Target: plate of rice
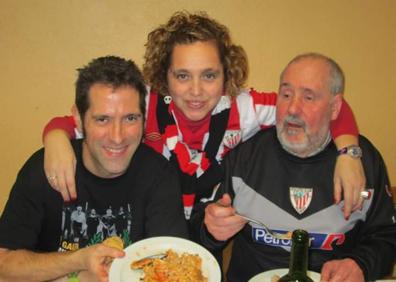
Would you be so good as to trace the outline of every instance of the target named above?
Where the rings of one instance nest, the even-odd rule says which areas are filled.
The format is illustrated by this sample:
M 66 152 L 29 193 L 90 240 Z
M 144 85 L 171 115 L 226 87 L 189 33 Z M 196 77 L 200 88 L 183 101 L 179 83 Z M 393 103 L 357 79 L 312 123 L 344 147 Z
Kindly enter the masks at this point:
M 110 282 L 142 282 L 146 281 L 155 282 L 169 281 L 192 282 L 221 282 L 221 273 L 219 265 L 213 255 L 207 250 L 198 244 L 188 240 L 175 237 L 167 237 L 153 237 L 139 241 L 131 245 L 124 249 L 126 255 L 122 258 L 114 260 L 110 268 L 109 277 Z M 141 259 L 149 260 L 141 267 L 136 269 L 136 265 L 141 265 Z M 160 254 L 162 257 L 155 257 Z

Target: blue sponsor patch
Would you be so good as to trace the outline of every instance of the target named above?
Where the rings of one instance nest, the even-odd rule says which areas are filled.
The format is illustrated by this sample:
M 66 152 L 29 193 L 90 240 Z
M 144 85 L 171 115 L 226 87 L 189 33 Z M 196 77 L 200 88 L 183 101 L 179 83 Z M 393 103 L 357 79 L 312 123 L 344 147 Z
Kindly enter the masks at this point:
M 345 239 L 345 234 L 339 233 L 328 234 L 314 233 L 309 233 L 310 239 L 310 248 L 313 249 L 329 250 L 327 251 L 333 250 L 333 244 L 340 245 L 344 243 Z M 291 247 L 291 240 L 285 239 L 281 240 L 273 237 L 263 229 L 259 228 L 252 228 L 252 238 L 255 243 L 263 244 L 271 246 L 282 247 Z M 274 230 L 272 231 L 283 234 L 288 232 L 285 230 Z
M 252 231 L 253 241 L 257 243 L 274 246 L 290 247 L 291 245 L 291 240 L 289 239 L 278 239 L 273 237 L 273 236 L 266 232 L 266 230 L 259 228 L 252 228 Z M 276 230 L 272 230 L 275 232 L 282 234 L 287 233 L 286 231 Z

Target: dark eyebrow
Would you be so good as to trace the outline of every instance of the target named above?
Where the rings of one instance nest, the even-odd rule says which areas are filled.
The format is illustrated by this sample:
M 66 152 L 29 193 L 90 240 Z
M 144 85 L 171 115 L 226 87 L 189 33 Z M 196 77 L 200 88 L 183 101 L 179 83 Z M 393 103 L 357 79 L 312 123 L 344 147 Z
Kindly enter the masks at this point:
M 211 68 L 209 69 L 205 69 L 202 73 L 206 74 L 208 73 L 212 73 L 217 75 L 221 73 L 221 71 L 217 69 L 213 69 Z
M 211 68 L 207 68 L 209 69 L 204 69 L 203 72 L 209 72 L 207 71 L 212 72 L 220 72 L 220 70 L 219 69 Z
M 184 69 L 175 69 L 169 68 L 169 71 L 173 74 L 183 72 L 190 72 L 188 70 Z
M 97 114 L 95 115 L 90 115 L 94 118 L 105 118 L 110 116 L 106 114 Z
M 127 117 L 133 116 L 139 118 L 143 116 L 143 114 L 141 113 L 131 113 L 124 116 Z
M 186 72 L 189 73 L 190 71 L 186 69 L 177 69 L 169 68 L 169 71 L 172 73 Z M 221 71 L 221 69 L 211 68 L 207 68 L 202 71 L 202 73 L 207 72 L 211 72 L 220 73 Z

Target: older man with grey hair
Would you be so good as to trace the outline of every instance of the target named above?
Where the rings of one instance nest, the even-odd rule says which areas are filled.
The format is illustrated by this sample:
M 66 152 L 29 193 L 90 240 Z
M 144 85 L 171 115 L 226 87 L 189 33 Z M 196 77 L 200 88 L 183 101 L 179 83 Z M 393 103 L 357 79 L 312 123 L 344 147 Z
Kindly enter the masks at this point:
M 308 231 L 311 241 L 309 256 L 309 269 L 321 273 L 321 279 L 325 281 L 353 281 L 375 280 L 389 273 L 395 259 L 396 249 L 396 236 L 395 213 L 389 188 L 389 182 L 384 163 L 379 153 L 367 139 L 360 135 L 359 142 L 361 147 L 354 146 L 337 151 L 330 137 L 329 130 L 330 121 L 335 119 L 339 114 L 344 90 L 344 76 L 342 70 L 334 60 L 320 54 L 311 53 L 298 56 L 287 65 L 281 76 L 277 109 L 277 124 L 275 128 L 259 134 L 229 154 L 225 160 L 226 177 L 216 196 L 216 203 L 207 204 L 201 236 L 204 245 L 211 249 L 222 248 L 230 239 L 234 238 L 234 242 L 231 260 L 227 275 L 229 281 L 247 281 L 258 273 L 271 269 L 288 267 L 289 263 L 290 240 L 280 240 L 274 237 L 262 227 L 246 220 L 236 214 L 243 214 L 265 223 L 270 229 L 279 233 L 285 233 L 300 228 Z M 332 193 L 333 169 L 336 159 L 347 153 L 354 157 L 361 157 L 363 152 L 362 160 L 367 179 L 368 192 L 372 196 L 365 201 L 362 210 L 352 214 L 348 220 L 344 218 L 340 209 L 334 202 Z

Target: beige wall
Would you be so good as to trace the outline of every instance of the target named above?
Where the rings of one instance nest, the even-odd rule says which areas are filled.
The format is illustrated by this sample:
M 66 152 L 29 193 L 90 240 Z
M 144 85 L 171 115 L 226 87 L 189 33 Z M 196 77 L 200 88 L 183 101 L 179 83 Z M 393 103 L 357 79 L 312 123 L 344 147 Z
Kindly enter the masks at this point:
M 2 108 L 1 128 L 3 135 L 1 141 L 2 154 L 0 158 L 0 214 L 19 169 L 32 152 L 41 147 L 41 131 L 48 119 L 56 115 L 68 114 L 73 100 L 73 86 L 76 74 L 75 69 L 87 63 L 91 58 L 108 54 L 114 54 L 132 58 L 141 66 L 146 34 L 159 24 L 164 22 L 173 12 L 182 9 L 193 11 L 204 10 L 229 27 L 236 42 L 244 46 L 250 58 L 250 76 L 249 85 L 261 90 L 276 90 L 279 72 L 289 59 L 299 53 L 309 51 L 323 52 L 335 58 L 343 67 L 347 76 L 347 99 L 353 108 L 362 133 L 370 138 L 384 156 L 391 180 L 396 183 L 396 151 L 393 146 L 396 139 L 396 129 L 394 117 L 396 58 L 396 0 L 365 1 L 361 0 L 333 1 L 301 0 L 297 1 L 241 0 L 159 1 L 141 0 L 132 1 L 122 0 L 113 1 L 97 0 L 0 0 L 0 104 Z

